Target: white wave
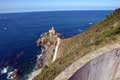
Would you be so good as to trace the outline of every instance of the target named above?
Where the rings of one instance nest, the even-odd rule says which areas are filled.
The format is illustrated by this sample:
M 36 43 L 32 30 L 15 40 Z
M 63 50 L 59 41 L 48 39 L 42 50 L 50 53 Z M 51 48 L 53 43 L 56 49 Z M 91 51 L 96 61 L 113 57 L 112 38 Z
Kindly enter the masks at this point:
M 90 25 L 94 23 L 90 22 L 87 24 L 91 24 Z
M 5 67 L 5 69 L 4 67 L 2 71 L 1 69 L 1 74 L 6 74 L 8 72 L 8 68 L 10 67 Z
M 80 32 L 84 31 L 82 29 L 78 29 L 79 33 Z
M 5 27 L 4 26 L 3 30 L 7 30 L 9 28 Z
M 38 57 L 36 58 L 40 59 L 42 56 L 42 54 L 36 56 Z

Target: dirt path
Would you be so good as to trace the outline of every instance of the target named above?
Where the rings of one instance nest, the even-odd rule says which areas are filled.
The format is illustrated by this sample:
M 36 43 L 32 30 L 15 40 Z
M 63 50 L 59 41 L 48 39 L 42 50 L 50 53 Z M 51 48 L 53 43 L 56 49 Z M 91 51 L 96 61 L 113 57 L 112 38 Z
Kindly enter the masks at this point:
M 60 38 L 57 38 L 57 44 L 55 50 L 55 51 L 52 62 L 54 62 L 55 61 L 57 56 L 58 48 L 60 44 Z

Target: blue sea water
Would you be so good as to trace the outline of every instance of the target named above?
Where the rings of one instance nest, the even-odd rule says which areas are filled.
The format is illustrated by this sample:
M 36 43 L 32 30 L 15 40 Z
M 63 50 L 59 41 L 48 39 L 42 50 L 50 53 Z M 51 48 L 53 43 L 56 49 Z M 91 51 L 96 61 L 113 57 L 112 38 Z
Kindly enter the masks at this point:
M 20 76 L 22 76 L 27 73 L 30 72 L 35 64 L 36 60 L 36 55 L 39 54 L 40 54 L 40 50 L 36 45 L 36 41 L 42 33 L 46 32 L 53 26 L 55 27 L 56 31 L 66 38 L 69 37 L 79 34 L 85 30 L 92 25 L 93 25 L 98 22 L 105 18 L 105 16 L 112 12 L 113 11 L 105 11 L 99 10 L 101 11 L 60 11 L 42 12 L 35 12 L 17 13 L 10 13 L 0 14 L 0 71 L 2 71 L 4 67 L 8 67 L 18 69 Z M 6 80 L 6 74 L 0 74 L 0 80 Z

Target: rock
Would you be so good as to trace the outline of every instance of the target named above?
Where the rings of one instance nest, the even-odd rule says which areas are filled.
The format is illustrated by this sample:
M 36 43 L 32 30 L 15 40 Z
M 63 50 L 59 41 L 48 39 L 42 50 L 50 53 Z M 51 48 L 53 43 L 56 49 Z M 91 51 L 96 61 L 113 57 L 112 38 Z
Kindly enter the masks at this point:
M 9 71 L 7 78 L 7 79 L 12 80 L 17 80 L 17 70 L 15 70 L 10 72 Z

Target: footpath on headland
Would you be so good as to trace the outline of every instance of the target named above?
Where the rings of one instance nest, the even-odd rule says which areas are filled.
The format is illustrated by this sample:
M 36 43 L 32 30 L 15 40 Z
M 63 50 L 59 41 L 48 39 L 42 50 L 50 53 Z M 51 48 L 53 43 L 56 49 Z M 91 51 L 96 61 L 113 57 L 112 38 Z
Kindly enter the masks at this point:
M 52 61 L 53 63 L 56 59 L 58 50 L 60 43 L 60 38 L 57 38 L 57 44 L 55 50 L 54 56 L 53 57 L 53 61 Z

